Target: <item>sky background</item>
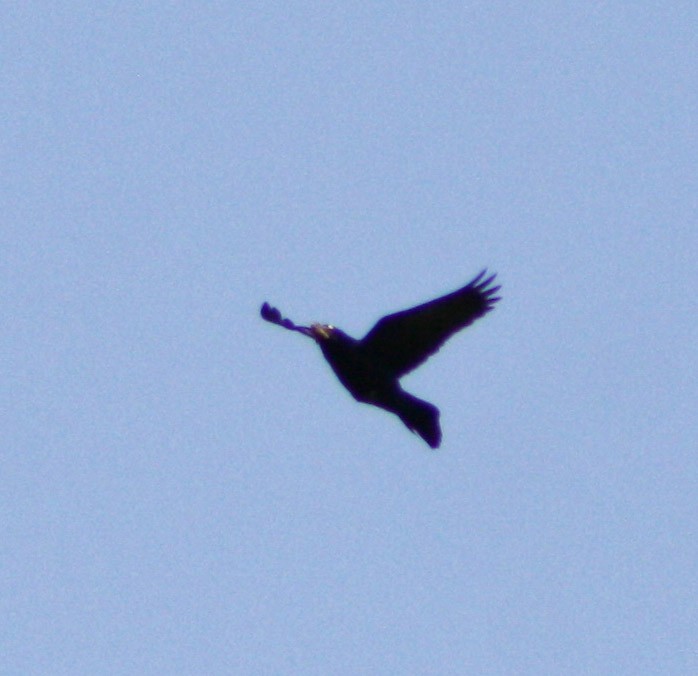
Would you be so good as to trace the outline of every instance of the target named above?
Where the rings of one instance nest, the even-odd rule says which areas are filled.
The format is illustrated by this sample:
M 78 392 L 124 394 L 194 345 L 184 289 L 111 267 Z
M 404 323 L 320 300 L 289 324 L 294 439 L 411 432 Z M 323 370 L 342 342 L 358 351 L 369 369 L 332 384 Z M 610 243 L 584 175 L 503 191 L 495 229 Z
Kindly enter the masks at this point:
M 27 2 L 0 9 L 0 133 L 2 153 L 0 283 L 0 674 L 118 674 L 698 674 L 698 80 L 698 6 L 693 2 L 652 3 L 366 2 Z M 460 287 L 484 267 L 498 273 L 503 298 L 494 312 L 453 340 L 402 384 L 441 408 L 444 441 L 435 453 L 390 414 L 352 401 L 311 341 L 261 321 L 258 307 L 266 299 L 299 324 L 322 320 L 361 337 L 379 317 Z

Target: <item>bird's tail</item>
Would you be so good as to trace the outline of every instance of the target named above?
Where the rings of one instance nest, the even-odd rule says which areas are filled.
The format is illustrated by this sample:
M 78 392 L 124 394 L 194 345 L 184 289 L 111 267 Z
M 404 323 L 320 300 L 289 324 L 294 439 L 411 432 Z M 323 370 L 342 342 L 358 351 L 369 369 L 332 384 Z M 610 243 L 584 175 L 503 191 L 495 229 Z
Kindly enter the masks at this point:
M 439 410 L 433 405 L 406 392 L 401 396 L 400 409 L 395 411 L 406 427 L 421 436 L 431 448 L 438 448 L 441 441 L 441 431 L 439 423 Z

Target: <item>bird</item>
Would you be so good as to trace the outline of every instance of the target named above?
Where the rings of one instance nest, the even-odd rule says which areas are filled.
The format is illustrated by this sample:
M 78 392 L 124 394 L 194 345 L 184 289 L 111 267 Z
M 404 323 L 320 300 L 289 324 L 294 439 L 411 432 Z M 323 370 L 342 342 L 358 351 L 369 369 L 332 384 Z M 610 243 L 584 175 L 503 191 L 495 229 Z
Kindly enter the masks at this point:
M 462 288 L 414 307 L 387 315 L 378 320 L 362 339 L 355 339 L 331 324 L 314 323 L 309 326 L 298 326 L 289 319 L 283 317 L 278 309 L 264 302 L 259 313 L 265 320 L 314 339 L 326 360 L 341 383 L 357 401 L 375 406 L 395 414 L 409 430 L 417 434 L 434 450 L 440 446 L 442 438 L 439 408 L 407 392 L 401 386 L 399 380 L 426 361 L 454 334 L 488 313 L 502 297 L 496 295 L 501 287 L 492 285 L 497 274 L 488 275 L 486 268 Z

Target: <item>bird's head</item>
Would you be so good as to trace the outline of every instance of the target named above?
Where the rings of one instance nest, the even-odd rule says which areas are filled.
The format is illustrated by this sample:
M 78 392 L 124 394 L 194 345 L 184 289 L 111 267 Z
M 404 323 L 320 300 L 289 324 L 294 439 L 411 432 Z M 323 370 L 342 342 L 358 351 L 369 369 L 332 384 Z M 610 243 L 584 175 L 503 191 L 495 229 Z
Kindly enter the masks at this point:
M 317 323 L 315 323 L 310 326 L 310 331 L 313 338 L 318 342 L 329 340 L 338 331 L 334 326 Z

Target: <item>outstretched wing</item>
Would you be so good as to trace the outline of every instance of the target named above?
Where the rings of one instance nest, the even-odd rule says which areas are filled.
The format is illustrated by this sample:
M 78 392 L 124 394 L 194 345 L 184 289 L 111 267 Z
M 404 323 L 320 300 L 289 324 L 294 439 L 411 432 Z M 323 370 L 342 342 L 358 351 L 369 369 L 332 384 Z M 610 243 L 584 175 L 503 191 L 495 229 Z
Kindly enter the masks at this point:
M 448 338 L 458 331 L 468 326 L 488 312 L 500 298 L 495 295 L 501 286 L 491 286 L 496 274 L 483 279 L 487 271 L 483 270 L 479 275 L 463 288 L 444 296 L 415 307 L 383 317 L 376 324 L 361 341 L 362 347 L 394 376 L 398 378 L 417 367 L 438 350 Z

